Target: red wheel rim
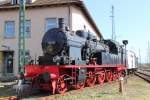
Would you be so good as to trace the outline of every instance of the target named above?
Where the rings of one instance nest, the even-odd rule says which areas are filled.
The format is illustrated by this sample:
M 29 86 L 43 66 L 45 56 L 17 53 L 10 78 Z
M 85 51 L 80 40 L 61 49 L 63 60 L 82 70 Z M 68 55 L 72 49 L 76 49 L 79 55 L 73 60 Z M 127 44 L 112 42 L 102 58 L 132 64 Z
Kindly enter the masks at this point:
M 58 78 L 57 85 L 57 92 L 60 94 L 64 94 L 67 90 L 67 86 L 64 80 L 64 78 L 60 78 L 59 80 Z
M 96 82 L 96 78 L 94 74 L 90 71 L 89 74 L 89 76 L 86 81 L 86 85 L 90 87 L 94 86 L 95 82 Z
M 113 75 L 113 81 L 117 80 L 118 76 L 115 72 Z
M 98 83 L 101 85 L 103 85 L 105 78 L 105 73 L 100 73 L 98 76 Z
M 112 72 L 110 71 L 106 73 L 106 80 L 109 82 L 111 82 L 113 77 L 112 76 Z

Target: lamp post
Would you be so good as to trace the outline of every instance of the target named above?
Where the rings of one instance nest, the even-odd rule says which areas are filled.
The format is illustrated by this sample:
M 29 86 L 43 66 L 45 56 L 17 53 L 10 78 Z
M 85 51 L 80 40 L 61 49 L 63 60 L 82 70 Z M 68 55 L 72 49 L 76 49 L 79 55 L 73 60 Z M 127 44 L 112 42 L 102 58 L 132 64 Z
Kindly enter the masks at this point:
M 127 82 L 127 74 L 128 76 L 127 69 L 127 58 L 126 60 L 127 56 L 127 51 L 126 47 L 128 43 L 128 40 L 123 40 L 123 44 L 125 45 L 125 63 L 126 71 L 125 69 L 126 79 L 126 84 Z
M 127 57 L 127 53 L 126 46 L 128 44 L 128 40 L 123 40 L 123 44 L 125 45 L 125 57 Z M 125 61 L 125 67 L 127 65 L 126 62 L 126 58 Z

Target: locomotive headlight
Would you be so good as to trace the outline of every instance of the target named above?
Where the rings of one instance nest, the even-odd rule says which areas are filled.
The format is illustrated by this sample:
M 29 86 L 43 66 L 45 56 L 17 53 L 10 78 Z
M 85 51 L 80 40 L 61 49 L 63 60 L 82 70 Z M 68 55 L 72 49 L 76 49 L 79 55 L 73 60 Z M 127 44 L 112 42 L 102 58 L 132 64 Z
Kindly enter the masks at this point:
M 53 52 L 53 48 L 52 45 L 48 45 L 47 48 L 47 52 Z

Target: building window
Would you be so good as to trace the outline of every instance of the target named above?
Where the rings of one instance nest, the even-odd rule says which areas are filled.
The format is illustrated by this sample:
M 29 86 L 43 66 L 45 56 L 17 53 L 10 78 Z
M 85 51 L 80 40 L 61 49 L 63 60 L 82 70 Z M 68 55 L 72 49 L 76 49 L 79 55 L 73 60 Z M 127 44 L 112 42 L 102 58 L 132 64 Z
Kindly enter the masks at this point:
M 32 0 L 26 0 L 27 5 L 28 4 L 31 4 L 32 2 Z
M 25 37 L 31 37 L 31 20 L 26 20 L 25 23 Z
M 57 19 L 55 18 L 47 18 L 46 21 L 46 31 L 48 31 L 48 30 L 53 28 L 57 28 Z
M 14 38 L 15 36 L 15 22 L 13 21 L 6 21 L 5 24 L 5 38 Z
M 11 4 L 13 5 L 18 4 L 18 0 L 11 0 Z

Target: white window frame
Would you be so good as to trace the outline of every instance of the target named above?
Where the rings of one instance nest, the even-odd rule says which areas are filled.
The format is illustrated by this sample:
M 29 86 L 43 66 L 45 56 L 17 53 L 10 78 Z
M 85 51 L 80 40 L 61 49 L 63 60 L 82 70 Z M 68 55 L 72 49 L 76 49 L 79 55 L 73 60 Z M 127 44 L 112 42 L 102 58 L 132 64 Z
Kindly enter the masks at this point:
M 5 32 L 4 32 L 4 38 L 6 38 L 7 39 L 8 38 L 9 39 L 9 38 L 15 38 L 15 21 L 5 21 Z M 8 28 L 8 24 L 10 22 L 13 23 L 12 30 L 13 33 L 8 33 L 9 30 L 8 30 L 9 28 Z M 8 35 L 11 35 L 11 36 L 8 36 Z M 9 27 L 11 27 L 9 26 Z
M 31 26 L 32 28 L 32 24 L 31 20 L 25 20 L 25 38 L 30 38 L 31 36 L 32 31 L 31 33 L 31 29 L 32 30 Z M 31 24 L 27 24 L 27 21 L 31 22 L 29 23 Z M 27 26 L 29 29 L 28 33 L 27 31 Z

